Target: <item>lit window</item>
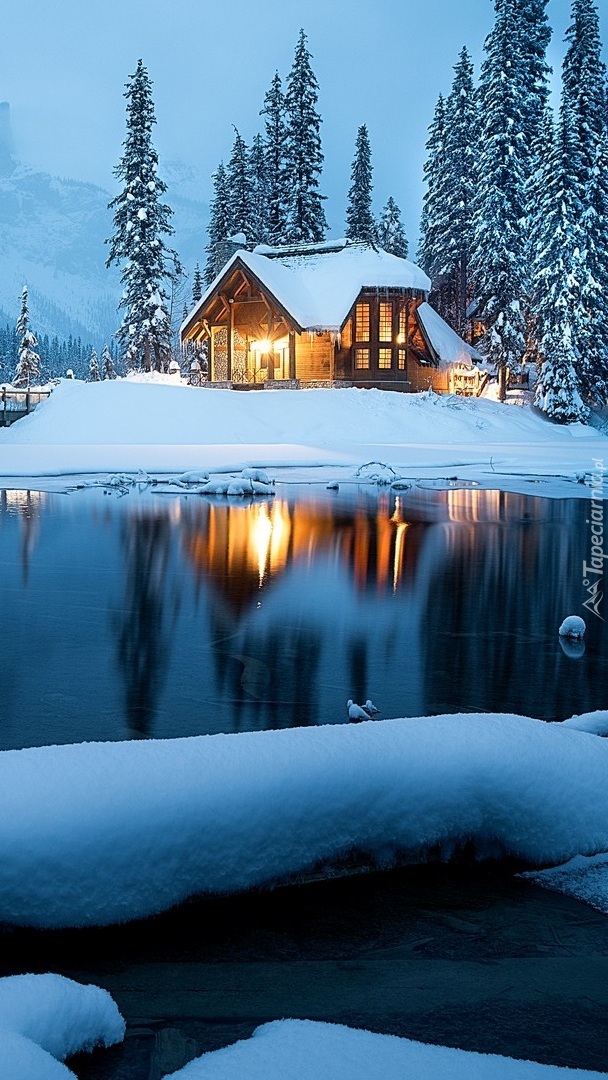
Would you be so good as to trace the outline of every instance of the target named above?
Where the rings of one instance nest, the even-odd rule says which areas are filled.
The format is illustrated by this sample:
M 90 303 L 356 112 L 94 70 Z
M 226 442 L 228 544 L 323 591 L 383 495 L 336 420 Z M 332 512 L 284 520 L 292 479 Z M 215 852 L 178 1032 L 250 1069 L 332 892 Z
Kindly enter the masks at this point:
M 391 348 L 380 347 L 378 355 L 378 365 L 379 369 L 391 369 L 392 352 Z
M 379 340 L 383 342 L 392 342 L 392 304 L 389 302 L 380 302 L 379 307 Z
M 399 328 L 398 332 L 400 340 L 405 341 L 406 339 L 407 327 L 406 323 L 407 321 L 405 304 L 401 304 L 399 312 Z
M 398 353 L 398 364 L 399 370 L 406 370 L 406 348 L 399 348 Z
M 370 305 L 366 303 L 362 303 L 356 305 L 356 341 L 370 341 Z
M 368 369 L 370 365 L 370 352 L 369 348 L 356 348 L 355 353 L 355 369 Z

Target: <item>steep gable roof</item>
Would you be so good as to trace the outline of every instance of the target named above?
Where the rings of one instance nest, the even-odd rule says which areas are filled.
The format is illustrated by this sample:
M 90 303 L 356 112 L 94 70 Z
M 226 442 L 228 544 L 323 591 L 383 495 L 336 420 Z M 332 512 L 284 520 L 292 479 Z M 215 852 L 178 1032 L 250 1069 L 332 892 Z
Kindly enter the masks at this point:
M 411 262 L 365 244 L 352 244 L 345 241 L 334 241 L 322 245 L 297 248 L 270 248 L 261 246 L 253 251 L 238 250 L 222 269 L 183 324 L 183 329 L 190 325 L 237 262 L 248 268 L 270 295 L 290 314 L 300 330 L 340 330 L 362 289 L 402 288 L 425 296 L 430 289 L 430 280 L 422 270 Z

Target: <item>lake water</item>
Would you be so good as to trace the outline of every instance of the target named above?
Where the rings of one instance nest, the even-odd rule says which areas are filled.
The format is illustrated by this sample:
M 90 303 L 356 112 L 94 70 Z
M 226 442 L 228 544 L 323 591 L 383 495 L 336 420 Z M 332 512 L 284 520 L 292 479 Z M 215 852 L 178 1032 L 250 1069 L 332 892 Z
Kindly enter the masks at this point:
M 556 632 L 565 615 L 583 613 L 582 567 L 589 543 L 587 504 L 583 500 L 553 501 L 468 488 L 391 493 L 372 488 L 278 487 L 275 499 L 251 504 L 163 494 L 154 489 L 82 490 L 65 495 L 9 490 L 0 495 L 0 656 L 0 748 L 82 740 L 175 736 L 347 721 L 345 700 L 373 698 L 387 716 L 487 710 L 513 711 L 552 720 L 607 705 L 608 645 L 605 623 L 590 614 L 584 652 L 562 647 Z M 80 1058 L 73 1066 L 83 1080 L 158 1080 L 200 1053 L 248 1036 L 258 1023 L 286 1015 L 333 1021 L 433 1042 L 575 1066 L 608 1069 L 604 1016 L 608 1005 L 608 952 L 604 917 L 576 902 L 513 879 L 510 867 L 430 866 L 217 899 L 200 899 L 155 919 L 108 929 L 41 932 L 0 927 L 0 974 L 51 970 L 110 989 L 129 1024 L 124 1045 Z
M 583 613 L 582 565 L 590 543 L 585 500 L 551 500 L 470 488 L 441 491 L 416 489 L 398 495 L 373 488 L 349 488 L 342 491 L 285 486 L 271 500 L 250 504 L 129 489 L 127 495 L 98 489 L 59 494 L 6 490 L 0 497 L 0 655 L 3 659 L 0 695 L 0 748 L 100 739 L 168 737 L 347 721 L 345 701 L 373 699 L 386 717 L 465 711 L 511 711 L 551 720 L 607 706 L 608 640 L 605 623 L 590 613 L 584 655 L 566 653 L 556 632 L 565 615 Z

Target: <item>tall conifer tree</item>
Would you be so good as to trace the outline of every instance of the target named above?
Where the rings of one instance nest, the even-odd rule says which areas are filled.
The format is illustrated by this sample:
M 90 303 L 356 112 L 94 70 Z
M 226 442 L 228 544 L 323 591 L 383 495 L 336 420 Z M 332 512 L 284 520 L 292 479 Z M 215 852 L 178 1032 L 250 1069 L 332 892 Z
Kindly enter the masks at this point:
M 469 301 L 473 300 L 469 264 L 473 241 L 473 206 L 477 177 L 477 141 L 479 122 L 478 100 L 473 79 L 473 66 L 467 50 L 464 46 L 454 69 L 454 79 L 446 107 L 446 187 L 450 193 L 443 222 L 445 230 L 443 238 L 444 249 L 442 273 L 448 275 L 453 284 L 453 307 L 451 320 L 460 333 L 465 334 L 467 327 L 467 309 Z
M 221 161 L 216 171 L 213 175 L 213 195 L 210 205 L 210 213 L 208 229 L 207 260 L 204 273 L 204 281 L 206 285 L 210 284 L 219 272 L 224 262 L 222 251 L 222 246 L 224 242 L 231 233 L 229 203 L 227 184 L 226 171 L 225 165 Z
M 197 262 L 194 270 L 192 282 L 192 307 L 201 299 L 203 292 L 203 277 L 198 262 Z
M 449 319 L 453 303 L 453 288 L 449 287 L 449 276 L 446 245 L 446 239 L 449 235 L 448 215 L 451 197 L 449 168 L 447 153 L 447 123 L 445 98 L 441 93 L 438 98 L 426 145 L 427 155 L 423 173 L 426 190 L 424 195 L 420 227 L 420 239 L 417 255 L 418 262 L 430 277 L 432 284 L 431 299 L 442 316 Z
M 401 218 L 401 212 L 391 195 L 382 211 L 378 226 L 378 243 L 381 248 L 389 253 L 402 258 L 408 258 L 408 241 Z
M 30 321 L 27 285 L 22 289 L 21 302 L 21 307 L 15 330 L 19 342 L 17 364 L 13 381 L 14 386 L 18 388 L 28 388 L 35 382 L 40 379 L 40 357 L 37 351 L 38 341 L 30 326 Z
M 377 228 L 372 211 L 372 175 L 371 148 L 366 124 L 359 126 L 356 142 L 355 153 L 351 169 L 351 186 L 348 193 L 348 201 L 346 215 L 346 237 L 351 240 L 374 244 L 377 239 Z
M 574 0 L 572 7 L 572 21 L 566 33 L 567 49 L 563 67 L 562 112 L 566 114 L 572 129 L 571 150 L 569 156 L 569 172 L 572 197 L 581 207 L 576 243 L 581 257 L 579 288 L 581 311 L 589 316 L 586 320 L 581 317 L 572 331 L 579 356 L 579 376 L 584 395 L 587 399 L 605 403 L 608 393 L 608 219 L 606 212 L 608 201 L 608 177 L 606 173 L 606 69 L 601 57 L 598 10 L 594 0 Z
M 228 205 L 229 235 L 243 233 L 248 244 L 252 233 L 251 219 L 252 212 L 251 197 L 251 181 L 249 165 L 249 150 L 239 131 L 235 128 L 235 137 L 226 175 Z
M 289 202 L 289 195 L 286 159 L 287 133 L 285 112 L 286 108 L 280 75 L 276 72 L 266 96 L 261 114 L 265 117 L 265 145 L 267 196 L 268 203 L 267 216 L 268 243 L 279 245 L 286 239 Z
M 327 227 L 323 204 L 323 197 L 318 191 L 323 162 L 320 133 L 321 117 L 317 110 L 318 84 L 310 63 L 311 58 L 305 33 L 301 30 L 295 52 L 294 62 L 288 79 L 286 97 L 287 134 L 286 147 L 286 173 L 289 196 L 288 219 L 285 238 L 288 243 L 303 243 L 318 242 L 324 239 Z
M 481 111 L 481 152 L 478 170 L 482 179 L 477 188 L 474 209 L 474 246 L 471 260 L 481 305 L 480 313 L 487 327 L 483 346 L 499 377 L 499 397 L 504 401 L 508 371 L 520 368 L 526 347 L 524 305 L 528 289 L 525 267 L 525 146 L 522 134 L 525 122 L 522 94 L 524 64 L 521 37 L 521 24 L 518 19 L 514 0 L 495 0 L 495 24 L 487 40 L 480 87 Z
M 170 358 L 172 333 L 168 308 L 169 293 L 166 286 L 182 272 L 176 253 L 166 245 L 165 238 L 173 234 L 170 206 L 160 200 L 168 188 L 158 175 L 158 155 L 152 143 L 152 126 L 156 121 L 152 96 L 152 83 L 143 62 L 139 60 L 135 72 L 126 83 L 127 115 L 127 129 L 123 156 L 113 172 L 123 183 L 123 191 L 108 204 L 114 212 L 114 235 L 108 242 L 111 250 L 106 265 L 122 264 L 123 294 L 120 305 L 123 311 L 123 320 L 117 335 L 128 366 L 165 371 Z
M 588 317 L 579 304 L 580 254 L 576 238 L 582 209 L 570 183 L 570 161 L 573 149 L 573 127 L 567 110 L 562 102 L 559 127 L 554 136 L 546 122 L 543 139 L 545 153 L 536 184 L 536 209 L 531 221 L 532 249 L 534 253 L 531 297 L 539 371 L 535 392 L 536 404 L 551 418 L 561 422 L 585 419 L 586 411 L 581 398 L 578 374 L 580 359 L 577 342 L 580 337 L 579 319 Z
M 248 240 L 255 245 L 269 242 L 269 196 L 266 153 L 264 143 L 261 135 L 257 134 L 252 141 L 248 160 L 250 193 L 250 219 Z

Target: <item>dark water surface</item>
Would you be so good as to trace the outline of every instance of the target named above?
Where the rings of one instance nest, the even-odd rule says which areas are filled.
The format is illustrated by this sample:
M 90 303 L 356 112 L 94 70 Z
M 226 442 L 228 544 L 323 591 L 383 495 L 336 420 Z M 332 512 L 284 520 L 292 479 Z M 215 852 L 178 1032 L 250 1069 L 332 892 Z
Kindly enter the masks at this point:
M 414 489 L 399 496 L 367 488 L 334 493 L 318 488 L 278 487 L 276 499 L 250 505 L 133 491 L 123 497 L 98 490 L 63 494 L 5 491 L 0 500 L 0 748 L 100 739 L 177 736 L 346 721 L 345 701 L 373 698 L 387 717 L 463 711 L 513 711 L 551 720 L 606 706 L 608 679 L 607 625 L 591 613 L 583 657 L 565 655 L 556 631 L 566 614 L 583 614 L 582 566 L 590 542 L 585 500 L 552 500 L 474 489 L 439 491 Z
M 606 918 L 579 903 L 534 887 L 491 868 L 426 867 L 357 877 L 229 898 L 201 900 L 157 918 L 119 928 L 54 932 L 10 931 L 0 935 L 0 974 L 51 970 L 108 988 L 129 1023 L 126 1042 L 117 1048 L 79 1057 L 73 1066 L 81 1080 L 157 1080 L 202 1053 L 249 1036 L 259 1023 L 284 1017 L 325 1020 L 426 1041 L 572 1066 L 608 1070 L 606 1011 L 608 1007 L 608 942 Z
M 608 704 L 608 641 L 605 622 L 589 614 L 584 655 L 567 655 L 556 632 L 566 614 L 583 614 L 582 566 L 589 547 L 587 504 L 468 489 L 443 492 L 416 489 L 398 496 L 375 490 L 278 487 L 275 500 L 248 505 L 144 491 L 59 494 L 5 491 L 0 498 L 0 748 L 95 739 L 176 736 L 346 721 L 345 699 L 375 699 L 385 717 L 463 711 L 512 711 L 553 720 Z M 52 970 L 109 989 L 129 1023 L 125 1045 L 79 1058 L 71 1065 L 83 1080 L 158 1080 L 199 1054 L 248 1036 L 259 1023 L 285 1016 L 334 1021 L 428 1041 L 565 1065 L 608 1070 L 608 921 L 587 907 L 513 878 L 509 867 L 438 866 L 393 871 L 221 899 L 201 899 L 155 919 L 108 929 L 52 932 L 0 928 L 0 974 Z

